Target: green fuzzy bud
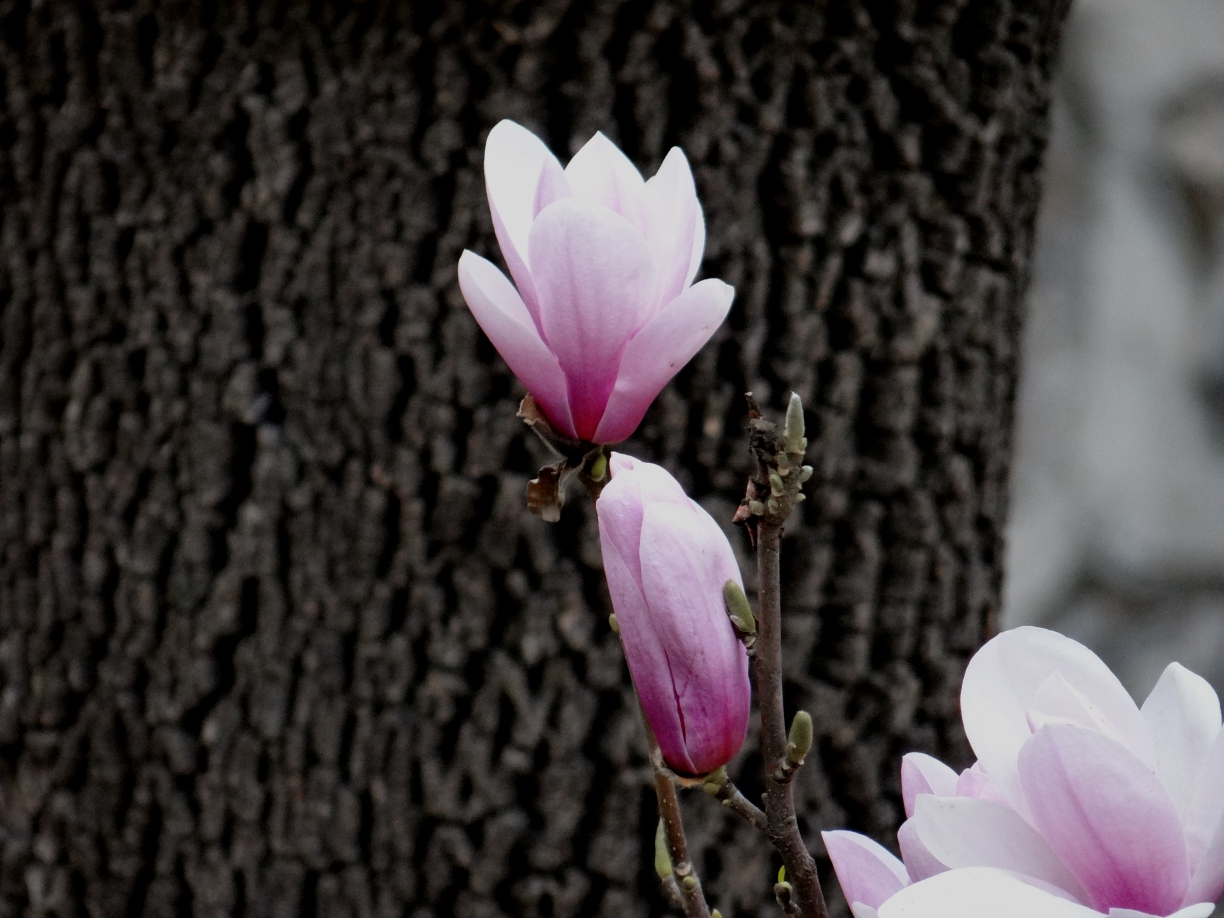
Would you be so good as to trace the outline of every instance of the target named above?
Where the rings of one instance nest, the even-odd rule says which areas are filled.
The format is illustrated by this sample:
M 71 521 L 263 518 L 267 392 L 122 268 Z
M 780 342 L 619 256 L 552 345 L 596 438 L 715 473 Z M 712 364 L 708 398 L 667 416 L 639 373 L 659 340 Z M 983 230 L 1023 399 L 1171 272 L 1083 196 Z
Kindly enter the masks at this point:
M 732 580 L 728 580 L 724 586 L 724 597 L 729 617 L 733 625 L 739 633 L 748 635 L 755 634 L 757 629 L 756 620 L 746 596 L 739 584 Z
M 792 453 L 802 453 L 807 445 L 804 439 L 805 429 L 805 423 L 802 403 L 800 397 L 793 392 L 787 409 L 785 423 L 785 441 L 786 451 Z
M 777 883 L 785 883 L 786 869 L 784 865 L 779 868 L 779 871 L 777 877 Z
M 619 634 L 620 632 L 618 621 L 615 614 L 610 614 L 608 617 L 609 626 L 614 633 Z
M 812 476 L 814 470 L 812 466 L 808 465 L 805 465 L 801 467 L 799 478 L 799 483 L 802 484 L 807 482 Z
M 697 878 L 690 875 L 683 878 L 681 882 L 685 889 L 690 890 L 695 889 L 698 884 Z
M 785 485 L 781 477 L 777 472 L 771 471 L 769 477 L 771 492 L 774 496 L 781 496 L 785 494 Z
M 590 463 L 589 470 L 589 476 L 593 481 L 598 482 L 603 480 L 607 473 L 608 463 L 607 456 L 601 451 L 594 460 Z
M 663 820 L 660 819 L 656 830 L 655 843 L 654 869 L 661 880 L 672 875 L 673 867 L 668 849 L 666 832 Z
M 757 500 L 749 500 L 748 505 L 750 512 L 754 515 L 763 515 L 765 511 L 765 504 Z
M 787 761 L 794 765 L 801 765 L 810 751 L 813 743 L 813 722 L 808 712 L 800 710 L 794 715 L 788 736 Z

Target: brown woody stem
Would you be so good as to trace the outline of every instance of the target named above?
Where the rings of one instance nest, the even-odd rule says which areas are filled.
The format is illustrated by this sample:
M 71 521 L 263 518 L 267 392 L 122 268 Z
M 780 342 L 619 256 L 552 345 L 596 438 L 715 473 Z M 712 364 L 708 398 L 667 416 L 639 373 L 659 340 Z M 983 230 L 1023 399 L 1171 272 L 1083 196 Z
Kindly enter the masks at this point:
M 758 636 L 753 664 L 761 713 L 762 741 L 766 780 L 765 810 L 768 822 L 768 835 L 785 863 L 787 881 L 792 884 L 798 914 L 804 918 L 828 918 L 828 912 L 820 886 L 815 862 L 806 848 L 798 827 L 790 780 L 786 769 L 787 737 L 784 717 L 781 654 L 780 547 L 782 525 L 777 521 L 761 516 L 757 526 L 758 600 Z

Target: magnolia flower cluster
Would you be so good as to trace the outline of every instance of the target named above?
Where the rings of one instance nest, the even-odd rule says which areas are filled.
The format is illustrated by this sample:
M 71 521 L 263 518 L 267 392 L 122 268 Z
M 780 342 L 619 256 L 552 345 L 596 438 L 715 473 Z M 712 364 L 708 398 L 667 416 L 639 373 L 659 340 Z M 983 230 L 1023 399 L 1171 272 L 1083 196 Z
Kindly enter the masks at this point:
M 1020 628 L 994 637 L 970 661 L 960 695 L 965 730 L 979 761 L 960 774 L 927 755 L 909 754 L 902 764 L 902 790 L 907 819 L 897 834 L 903 862 L 871 840 L 852 832 L 824 832 L 825 843 L 855 918 L 1077 918 L 1208 917 L 1224 890 L 1224 743 L 1218 697 L 1205 681 L 1177 664 L 1170 665 L 1140 709 L 1101 660 L 1077 642 L 1041 628 Z
M 602 444 L 616 443 L 630 436 L 661 389 L 696 354 L 726 317 L 735 290 L 716 278 L 692 283 L 704 251 L 705 227 L 688 162 L 679 148 L 673 148 L 648 182 L 618 148 L 598 132 L 564 168 L 537 137 L 513 121 L 502 121 L 489 133 L 485 153 L 486 186 L 495 232 L 513 283 L 492 263 L 466 250 L 459 261 L 459 285 L 473 315 L 510 368 L 526 386 L 557 432 L 576 440 Z

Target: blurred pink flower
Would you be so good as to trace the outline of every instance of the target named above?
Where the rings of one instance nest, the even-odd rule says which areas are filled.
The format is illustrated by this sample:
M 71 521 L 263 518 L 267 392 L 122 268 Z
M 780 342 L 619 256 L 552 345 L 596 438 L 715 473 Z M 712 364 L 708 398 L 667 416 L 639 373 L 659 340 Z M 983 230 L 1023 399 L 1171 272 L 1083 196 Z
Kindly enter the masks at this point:
M 705 227 L 689 164 L 679 148 L 671 149 L 654 177 L 647 182 L 614 143 L 598 132 L 564 168 L 537 137 L 513 121 L 503 120 L 490 131 L 485 150 L 486 187 L 496 235 L 514 284 L 488 260 L 465 250 L 459 262 L 460 288 L 477 322 L 559 432 L 575 439 L 602 444 L 618 442 L 630 436 L 661 389 L 696 354 L 726 317 L 735 289 L 715 278 L 691 284 L 704 252 Z
M 741 748 L 748 726 L 751 698 L 747 655 L 727 615 L 723 590 L 727 580 L 743 583 L 731 545 L 713 518 L 686 495 L 676 480 L 661 467 L 614 452 L 609 463 L 612 477 L 596 503 L 604 568 L 630 673 L 645 714 L 668 765 L 680 775 L 704 775 L 729 761 Z
M 903 862 L 866 837 L 845 831 L 823 833 L 829 854 L 855 918 L 1000 918 L 1015 915 L 1067 918 L 1166 916 L 1208 918 L 1224 889 L 1224 746 L 1219 699 L 1207 682 L 1178 664 L 1170 664 L 1140 709 L 1101 659 L 1075 641 L 1041 628 L 1019 628 L 993 638 L 970 660 L 961 693 L 962 717 L 978 763 L 959 774 L 929 756 L 913 753 L 902 760 L 902 793 L 907 819 L 897 834 Z

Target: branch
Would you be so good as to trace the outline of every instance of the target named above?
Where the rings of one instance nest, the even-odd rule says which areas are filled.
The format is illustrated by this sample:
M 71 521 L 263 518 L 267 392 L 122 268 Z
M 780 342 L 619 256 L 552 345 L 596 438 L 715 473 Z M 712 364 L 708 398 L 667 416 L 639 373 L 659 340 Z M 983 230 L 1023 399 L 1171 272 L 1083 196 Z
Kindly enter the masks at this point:
M 797 395 L 792 395 L 781 436 L 773 423 L 764 419 L 750 393 L 748 394 L 750 445 L 758 460 L 758 473 L 750 482 L 735 520 L 747 524 L 757 550 L 759 626 L 752 663 L 761 714 L 761 733 L 766 782 L 765 809 L 770 840 L 781 856 L 785 867 L 785 882 L 780 878 L 774 892 L 787 914 L 808 918 L 829 918 L 814 861 L 799 832 L 793 800 L 791 780 L 811 745 L 811 723 L 809 717 L 789 745 L 784 716 L 781 650 L 780 544 L 784 521 L 803 498 L 801 487 L 812 474 L 811 467 L 801 465 L 806 447 L 802 404 Z M 800 735 L 806 726 L 806 740 Z
M 702 786 L 705 791 L 718 800 L 728 809 L 762 832 L 768 833 L 768 822 L 765 812 L 748 800 L 727 776 L 724 766 L 710 776 Z
M 671 772 L 664 763 L 660 749 L 648 722 L 643 718 L 646 728 L 660 817 L 664 828 L 672 868 L 680 890 L 682 909 L 686 918 L 710 918 L 710 913 L 698 878 L 689 857 L 676 786 Z M 666 888 L 666 878 L 662 878 Z

